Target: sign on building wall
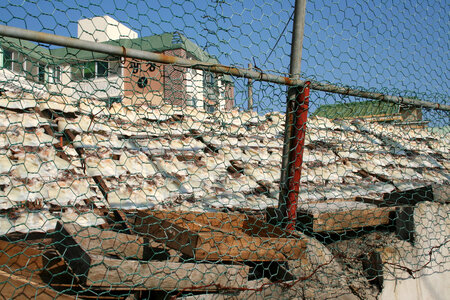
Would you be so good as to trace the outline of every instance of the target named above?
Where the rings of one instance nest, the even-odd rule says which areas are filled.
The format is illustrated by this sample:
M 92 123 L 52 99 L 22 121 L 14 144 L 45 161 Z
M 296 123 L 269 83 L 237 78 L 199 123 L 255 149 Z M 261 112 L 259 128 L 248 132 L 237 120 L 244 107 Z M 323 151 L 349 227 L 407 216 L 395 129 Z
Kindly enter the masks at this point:
M 163 68 L 160 66 L 151 62 L 127 58 L 124 63 L 124 69 L 123 73 L 124 83 L 124 98 L 129 99 L 135 104 L 159 105 L 162 102 L 163 88 L 162 78 Z

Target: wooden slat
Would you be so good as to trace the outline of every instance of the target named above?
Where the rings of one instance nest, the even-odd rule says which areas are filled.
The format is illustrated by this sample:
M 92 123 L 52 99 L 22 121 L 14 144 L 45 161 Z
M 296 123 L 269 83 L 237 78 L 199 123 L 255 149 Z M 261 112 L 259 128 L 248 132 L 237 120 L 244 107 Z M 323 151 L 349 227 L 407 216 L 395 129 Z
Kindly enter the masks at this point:
M 138 233 L 144 236 L 162 243 L 191 257 L 195 256 L 195 249 L 199 235 L 195 232 L 182 227 L 179 220 L 175 222 L 157 218 L 151 215 L 144 214 L 139 212 L 135 215 L 127 216 L 127 221 L 133 229 L 133 232 Z M 202 226 L 196 225 L 191 223 L 191 228 L 197 231 L 201 230 Z
M 141 260 L 146 259 L 150 256 L 151 248 L 155 248 L 156 252 L 164 252 L 164 248 L 161 244 L 154 242 L 150 243 L 139 236 L 126 234 L 110 230 L 103 230 L 93 227 L 82 227 L 73 223 L 67 224 L 58 223 L 57 230 L 60 230 L 63 235 L 71 236 L 77 244 L 81 246 L 84 251 L 99 255 L 111 255 L 126 259 L 132 258 Z
M 238 288 L 244 286 L 246 282 L 249 269 L 247 266 L 236 266 L 215 264 L 195 263 L 179 263 L 152 261 L 145 263 L 128 260 L 126 261 L 96 256 L 91 256 L 91 263 L 90 267 L 86 272 L 86 286 L 101 286 L 113 289 L 118 286 L 143 286 L 150 289 L 171 291 L 180 289 L 200 291 L 211 290 L 211 291 L 218 290 L 219 286 L 229 288 Z
M 358 209 L 353 208 L 330 211 L 326 209 L 322 212 L 318 212 L 314 209 L 310 210 L 306 209 L 299 209 L 298 214 L 298 227 L 304 227 L 315 232 L 333 231 L 337 232 L 371 226 L 385 225 L 390 223 L 394 218 L 397 215 L 422 201 L 433 201 L 433 190 L 431 186 L 427 186 L 405 191 L 396 191 L 384 194 L 382 199 L 373 199 L 362 197 L 357 197 L 351 200 L 344 200 L 348 202 L 353 201 L 376 205 L 376 207 Z M 337 201 L 333 200 L 325 203 L 329 203 L 330 207 L 335 206 Z M 273 208 L 269 215 L 274 214 L 275 210 Z M 313 202 L 310 207 L 314 207 Z
M 301 258 L 306 247 L 305 241 L 297 236 L 291 235 L 270 225 L 246 216 L 234 214 L 227 216 L 227 214 L 219 214 L 214 218 L 215 213 L 197 214 L 188 214 L 172 212 L 140 212 L 127 218 L 136 232 L 153 238 L 196 259 L 232 261 L 280 261 Z
M 194 226 L 193 231 L 197 228 L 201 231 L 210 231 L 211 228 L 226 232 L 240 231 L 248 235 L 254 235 L 260 237 L 272 237 L 276 238 L 286 236 L 293 237 L 294 235 L 254 217 L 249 215 L 233 213 L 211 212 L 202 213 L 188 212 L 158 211 L 149 211 L 148 213 L 160 219 L 165 219 L 170 220 L 176 224 L 188 228 Z M 141 217 L 145 215 L 145 213 L 141 213 Z
M 50 246 L 51 240 L 36 240 L 32 243 L 24 242 L 19 242 L 12 243 L 0 240 L 0 269 L 14 275 L 22 277 L 28 280 L 32 281 L 40 286 L 50 285 L 54 287 L 69 288 L 76 286 L 76 282 L 71 274 L 67 273 L 67 266 L 54 249 Z M 46 246 L 46 250 L 42 250 L 36 247 L 36 241 Z
M 6 241 L 0 240 L 0 269 L 6 269 L 11 273 L 29 278 L 37 282 L 48 277 L 53 277 L 53 282 L 65 281 L 66 278 L 61 274 L 58 275 L 60 269 L 66 266 L 64 263 L 57 255 L 56 251 L 50 247 L 46 250 L 42 250 L 31 244 L 25 244 L 28 242 L 12 243 Z M 48 244 L 50 240 L 44 240 L 42 241 Z
M 337 232 L 347 230 L 370 226 L 376 226 L 385 224 L 389 224 L 391 212 L 395 212 L 396 207 L 375 207 L 377 208 L 365 209 L 361 209 L 345 210 L 333 212 L 327 212 L 316 214 L 312 214 L 307 211 L 298 211 L 298 220 L 300 224 L 315 232 L 333 231 Z
M 0 270 L 0 299 L 44 299 L 42 300 L 51 299 L 61 299 L 63 300 L 76 299 L 75 297 L 59 293 L 44 284 L 37 283 L 27 278 L 13 274 Z
M 119 289 L 141 287 L 150 289 L 169 290 L 183 289 L 195 286 L 207 286 L 199 290 L 214 290 L 218 288 L 214 284 L 232 288 L 242 286 L 246 282 L 249 266 L 236 266 L 196 263 L 177 263 L 165 261 L 154 261 L 146 262 L 134 260 L 127 260 L 108 258 L 103 256 L 95 255 L 96 251 L 92 252 L 87 251 L 83 242 L 77 243 L 78 237 L 70 235 L 59 222 L 55 236 L 57 248 L 74 273 L 85 287 L 100 287 L 110 289 Z M 115 250 L 117 253 L 117 247 L 112 246 Z M 121 249 L 122 254 L 127 250 Z

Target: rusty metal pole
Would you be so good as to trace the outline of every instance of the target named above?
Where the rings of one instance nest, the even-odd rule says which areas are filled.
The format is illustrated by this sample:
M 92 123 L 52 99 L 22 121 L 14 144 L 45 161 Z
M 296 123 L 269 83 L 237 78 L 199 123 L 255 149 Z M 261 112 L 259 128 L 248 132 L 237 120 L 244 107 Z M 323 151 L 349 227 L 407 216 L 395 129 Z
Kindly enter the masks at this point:
M 252 70 L 195 60 L 187 59 L 146 51 L 107 44 L 94 42 L 61 36 L 14 27 L 2 25 L 0 25 L 0 36 L 12 37 L 21 40 L 28 40 L 46 44 L 56 45 L 83 50 L 101 53 L 124 58 L 132 58 L 154 62 L 158 63 L 169 64 L 187 68 L 191 68 L 204 71 L 206 69 L 211 72 L 219 74 L 226 74 L 238 77 L 249 78 L 255 80 L 269 82 L 291 86 L 303 86 L 307 83 L 298 78 L 294 80 L 288 77 L 276 75 L 253 69 Z M 310 88 L 314 90 L 376 100 L 386 102 L 445 111 L 450 111 L 450 105 L 437 103 L 404 97 L 390 95 L 374 92 L 349 88 L 331 84 L 316 82 L 311 82 Z
M 294 198 L 290 200 L 289 193 L 292 186 L 292 174 L 291 170 L 293 162 L 291 153 L 296 150 L 296 144 L 294 140 L 296 135 L 296 115 L 295 111 L 296 107 L 295 103 L 299 95 L 301 87 L 289 87 L 288 92 L 286 111 L 285 132 L 284 139 L 282 163 L 280 187 L 279 210 L 284 222 L 287 220 L 287 228 L 291 230 L 295 229 L 296 213 L 297 204 Z M 305 20 L 306 0 L 295 0 L 294 19 L 292 38 L 290 66 L 290 79 L 295 80 L 300 79 L 302 50 Z
M 308 115 L 309 104 L 310 82 L 306 82 L 304 87 L 297 97 L 294 109 L 295 111 L 295 124 L 293 130 L 293 134 L 290 152 L 289 155 L 289 171 L 288 186 L 289 188 L 287 200 L 287 218 L 288 222 L 286 226 L 288 230 L 295 230 L 297 215 L 297 205 L 299 196 L 304 147 L 306 133 L 307 113 Z

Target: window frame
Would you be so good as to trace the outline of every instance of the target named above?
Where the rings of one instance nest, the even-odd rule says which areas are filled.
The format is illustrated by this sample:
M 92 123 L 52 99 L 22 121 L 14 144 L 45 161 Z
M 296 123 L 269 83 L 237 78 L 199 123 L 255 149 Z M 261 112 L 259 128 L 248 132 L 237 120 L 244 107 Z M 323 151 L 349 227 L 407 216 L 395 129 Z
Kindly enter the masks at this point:
M 53 83 L 61 83 L 62 70 L 61 66 L 54 66 L 53 69 L 53 76 L 52 74 Z
M 112 70 L 112 62 L 115 61 L 107 60 L 93 60 L 90 61 L 74 64 L 71 65 L 72 80 L 79 81 L 85 81 L 94 79 L 107 78 L 120 75 L 120 63 L 118 63 L 114 66 L 117 70 Z M 74 78 L 74 68 L 77 68 L 81 73 L 79 78 Z M 86 77 L 86 70 L 92 70 L 87 74 L 93 74 Z M 89 68 L 87 67 L 90 63 L 91 65 Z M 100 65 L 104 65 L 101 68 Z
M 37 82 L 40 83 L 45 83 L 46 81 L 46 71 L 47 67 L 46 64 L 38 62 L 38 67 Z

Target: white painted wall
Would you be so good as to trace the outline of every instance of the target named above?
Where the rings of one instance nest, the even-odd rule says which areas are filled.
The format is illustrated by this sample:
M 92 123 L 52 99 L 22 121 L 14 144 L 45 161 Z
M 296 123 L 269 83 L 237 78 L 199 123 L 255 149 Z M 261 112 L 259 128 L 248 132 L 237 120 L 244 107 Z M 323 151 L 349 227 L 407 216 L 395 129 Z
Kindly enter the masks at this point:
M 124 88 L 124 81 L 122 77 L 122 68 L 119 68 L 119 74 L 112 76 L 76 81 L 72 80 L 72 70 L 70 65 L 66 64 L 61 66 L 61 82 L 58 86 L 63 94 L 73 97 L 76 99 L 93 97 L 96 98 L 105 99 L 111 97 L 120 97 Z
M 111 40 L 124 39 L 131 39 L 138 38 L 138 34 L 126 26 L 120 23 L 114 19 L 108 16 L 100 16 L 86 19 L 82 19 L 78 21 L 78 38 L 80 39 L 97 42 L 103 42 Z
M 75 89 L 75 97 L 84 98 L 91 97 L 105 99 L 111 97 L 117 97 L 121 96 L 122 89 L 123 83 L 123 79 L 116 76 L 116 77 L 101 78 L 91 79 L 87 81 L 72 82 L 70 85 Z
M 193 97 L 196 101 L 195 102 L 195 107 L 199 108 L 203 108 L 204 103 L 203 96 L 203 71 L 199 70 L 189 69 L 187 69 L 186 76 L 186 90 L 187 100 L 190 105 L 193 105 L 189 102 Z
M 216 80 L 218 80 L 219 96 L 219 110 L 224 112 L 226 103 L 225 98 L 225 87 L 222 83 L 222 79 L 221 76 Z

